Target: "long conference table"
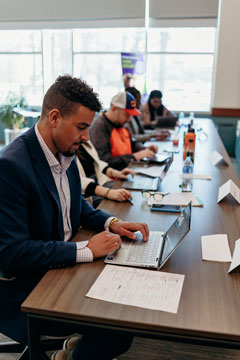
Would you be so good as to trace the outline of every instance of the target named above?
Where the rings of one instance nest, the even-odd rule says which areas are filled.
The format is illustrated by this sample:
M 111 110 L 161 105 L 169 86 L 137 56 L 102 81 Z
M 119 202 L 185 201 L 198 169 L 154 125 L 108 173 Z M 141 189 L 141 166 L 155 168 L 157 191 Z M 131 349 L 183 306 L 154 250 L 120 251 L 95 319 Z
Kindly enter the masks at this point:
M 218 187 L 231 178 L 239 187 L 239 180 L 212 121 L 208 119 L 196 119 L 195 121 L 208 135 L 206 141 L 197 140 L 195 153 L 194 172 L 210 175 L 213 180 L 193 180 L 193 191 L 204 203 L 203 207 L 193 207 L 191 229 L 178 248 L 160 271 L 186 275 L 177 314 L 151 310 L 102 301 L 85 297 L 86 294 L 104 267 L 103 259 L 96 260 L 92 263 L 79 264 L 73 267 L 48 271 L 36 287 L 22 305 L 22 311 L 28 312 L 29 336 L 29 341 L 31 360 L 39 360 L 39 343 L 42 326 L 48 323 L 69 323 L 74 324 L 83 329 L 107 329 L 111 331 L 129 333 L 136 336 L 209 344 L 236 348 L 240 348 L 240 274 L 236 272 L 228 275 L 229 263 L 202 261 L 201 236 L 215 234 L 227 234 L 231 251 L 233 253 L 235 242 L 240 236 L 240 207 L 234 199 L 229 196 L 217 205 Z M 166 231 L 177 216 L 169 213 L 150 212 L 149 207 L 139 191 L 132 191 L 134 205 L 105 200 L 101 203 L 100 207 L 125 221 L 145 221 L 151 230 L 159 230 Z M 179 175 L 183 166 L 182 153 L 182 134 L 179 143 L 179 153 L 175 153 L 173 162 L 161 184 L 160 189 L 165 192 L 177 192 L 182 190 L 178 187 L 181 181 Z M 213 166 L 208 157 L 215 149 L 227 160 L 228 166 L 221 164 Z M 81 229 L 74 240 L 86 240 L 94 233 L 86 229 Z M 175 150 L 171 142 L 159 142 L 159 149 L 164 150 Z

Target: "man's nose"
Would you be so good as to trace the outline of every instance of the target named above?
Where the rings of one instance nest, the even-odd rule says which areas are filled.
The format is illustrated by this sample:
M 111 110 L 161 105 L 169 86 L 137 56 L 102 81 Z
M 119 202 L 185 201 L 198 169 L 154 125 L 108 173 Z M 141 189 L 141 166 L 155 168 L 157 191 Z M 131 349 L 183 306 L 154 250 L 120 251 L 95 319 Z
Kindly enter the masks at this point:
M 87 127 L 82 134 L 81 136 L 81 140 L 88 141 L 89 139 L 89 132 Z

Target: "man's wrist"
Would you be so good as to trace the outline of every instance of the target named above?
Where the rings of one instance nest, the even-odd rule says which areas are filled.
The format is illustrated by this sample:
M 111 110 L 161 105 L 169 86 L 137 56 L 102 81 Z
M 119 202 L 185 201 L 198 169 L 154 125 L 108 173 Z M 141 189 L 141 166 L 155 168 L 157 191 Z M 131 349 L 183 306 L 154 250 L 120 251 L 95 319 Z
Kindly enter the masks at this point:
M 110 187 L 104 194 L 104 197 L 108 199 L 108 195 L 111 189 Z
M 113 223 L 121 221 L 119 218 L 114 218 L 110 221 L 109 226 L 109 230 L 113 224 Z
M 121 221 L 121 220 L 115 217 L 109 217 L 106 221 L 104 225 L 105 230 L 106 228 L 110 229 L 110 227 L 113 223 L 117 221 Z
M 92 252 L 88 246 L 88 241 L 83 241 L 79 242 L 76 242 L 76 263 L 87 262 L 92 262 L 93 260 L 93 256 Z

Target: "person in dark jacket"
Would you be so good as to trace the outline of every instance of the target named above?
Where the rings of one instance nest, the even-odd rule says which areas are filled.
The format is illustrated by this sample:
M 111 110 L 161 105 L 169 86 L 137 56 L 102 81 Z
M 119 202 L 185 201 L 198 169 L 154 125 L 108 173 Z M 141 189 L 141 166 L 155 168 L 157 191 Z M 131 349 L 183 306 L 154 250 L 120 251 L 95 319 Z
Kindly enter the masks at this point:
M 119 248 L 121 244 L 120 235 L 136 238 L 132 231 L 141 230 L 146 241 L 149 231 L 145 224 L 120 221 L 104 211 L 95 209 L 82 197 L 79 173 L 74 155 L 81 142 L 89 140 L 88 131 L 96 111 L 100 110 L 101 106 L 97 96 L 87 84 L 79 79 L 68 76 L 62 76 L 51 86 L 45 95 L 40 120 L 36 125 L 3 149 L 0 155 L 0 292 L 0 332 L 21 343 L 27 345 L 27 314 L 21 312 L 21 304 L 49 269 L 70 266 L 83 262 L 89 262 Z M 86 334 L 70 348 L 59 351 L 51 358 L 55 360 L 104 359 L 109 360 L 128 349 L 132 341 L 131 337 L 105 334 L 102 329 L 98 335 Z M 98 233 L 83 243 L 70 241 L 76 234 L 80 226 L 89 227 Z M 45 331 L 45 335 L 67 335 L 73 333 L 70 327 L 58 324 L 57 328 L 49 326 Z

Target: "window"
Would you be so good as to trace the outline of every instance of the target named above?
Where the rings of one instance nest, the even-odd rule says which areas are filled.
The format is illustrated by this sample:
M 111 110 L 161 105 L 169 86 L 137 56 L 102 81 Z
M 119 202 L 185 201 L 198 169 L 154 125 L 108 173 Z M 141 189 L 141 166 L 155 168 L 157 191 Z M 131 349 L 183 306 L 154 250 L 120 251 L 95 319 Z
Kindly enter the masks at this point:
M 148 38 L 147 84 L 148 93 L 154 89 L 160 89 L 164 94 L 163 103 L 170 109 L 188 111 L 210 111 L 212 76 L 214 49 L 215 28 L 165 28 L 163 29 L 149 29 Z
M 105 29 L 83 29 L 73 30 L 73 50 L 76 54 L 76 52 L 103 52 L 101 53 L 108 52 L 145 52 L 146 39 L 145 28 L 107 28 Z
M 72 30 L 43 30 L 43 52 L 44 74 L 44 94 L 47 90 L 56 79 L 60 75 L 68 74 L 72 75 L 73 70 L 72 67 Z
M 210 111 L 215 32 L 215 28 L 155 28 L 146 30 L 145 28 L 120 28 L 104 29 L 27 30 L 15 31 L 0 31 L 0 102 L 4 100 L 9 91 L 24 95 L 30 105 L 41 105 L 43 94 L 59 75 L 71 74 L 87 81 L 99 95 L 104 107 L 109 107 L 112 96 L 123 89 L 121 61 L 121 52 L 137 52 L 145 54 L 146 62 L 146 82 L 148 94 L 152 89 L 159 89 L 163 92 L 165 105 L 171 110 L 196 111 Z
M 97 92 L 102 103 L 105 108 L 109 108 L 111 99 L 116 93 L 123 91 L 123 86 L 120 54 L 111 54 L 107 55 L 101 54 L 79 54 L 74 56 L 74 76 L 80 77 L 85 80 L 93 87 L 94 91 Z
M 215 35 L 215 28 L 155 28 L 151 29 L 151 27 L 148 31 L 148 52 L 160 52 L 199 53 L 213 53 L 214 49 Z
M 20 31 L 0 31 L 0 101 L 4 102 L 9 92 L 19 95 L 20 94 L 24 96 L 29 104 L 40 104 L 42 99 L 43 89 L 42 62 L 42 48 L 41 31 L 27 31 L 24 30 Z
M 74 69 L 73 74 L 87 81 L 99 95 L 104 108 L 108 108 L 110 106 L 111 98 L 118 92 L 123 91 L 123 86 L 121 60 L 121 52 L 144 52 L 146 44 L 146 38 L 145 29 L 141 28 L 117 28 L 113 29 L 81 29 L 73 31 L 73 43 Z

